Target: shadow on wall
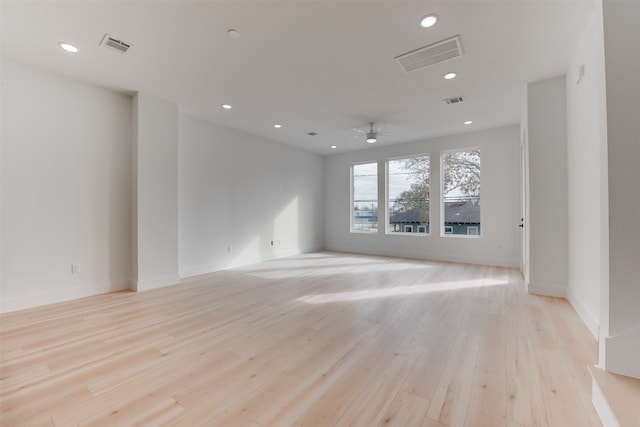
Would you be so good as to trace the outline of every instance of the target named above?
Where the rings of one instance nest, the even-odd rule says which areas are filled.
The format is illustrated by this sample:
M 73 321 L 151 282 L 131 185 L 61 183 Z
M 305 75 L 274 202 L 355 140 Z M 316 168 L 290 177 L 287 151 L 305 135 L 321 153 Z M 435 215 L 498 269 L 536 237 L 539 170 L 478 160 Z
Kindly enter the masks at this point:
M 244 240 L 245 242 L 240 249 L 232 248 L 229 252 L 230 256 L 220 268 L 231 268 L 256 263 L 281 257 L 291 256 L 312 248 L 305 248 L 302 236 L 304 232 L 303 227 L 313 227 L 313 217 L 305 221 L 301 219 L 301 208 L 298 196 L 295 196 L 281 211 L 271 217 L 265 212 L 261 218 L 257 216 L 256 222 L 252 225 L 258 229 L 255 235 Z M 231 240 L 235 241 L 236 245 L 243 240 L 240 236 L 234 236 L 232 231 Z M 248 236 L 246 230 L 240 230 L 241 235 Z M 314 230 L 308 230 L 312 234 Z

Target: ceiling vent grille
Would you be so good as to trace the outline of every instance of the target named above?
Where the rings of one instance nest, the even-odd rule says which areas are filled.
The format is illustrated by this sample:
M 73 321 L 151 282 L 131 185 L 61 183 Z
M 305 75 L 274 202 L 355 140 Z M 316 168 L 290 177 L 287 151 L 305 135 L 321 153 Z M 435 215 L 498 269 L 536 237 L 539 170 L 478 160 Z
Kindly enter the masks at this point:
M 463 55 L 462 41 L 460 35 L 443 40 L 396 57 L 395 58 L 400 64 L 406 72 L 410 72 L 452 59 L 459 57 Z
M 133 45 L 114 38 L 106 34 L 99 45 L 109 48 L 122 54 L 126 53 Z
M 461 96 L 457 97 L 448 98 L 443 100 L 446 104 L 453 104 L 460 103 L 464 101 L 464 98 Z

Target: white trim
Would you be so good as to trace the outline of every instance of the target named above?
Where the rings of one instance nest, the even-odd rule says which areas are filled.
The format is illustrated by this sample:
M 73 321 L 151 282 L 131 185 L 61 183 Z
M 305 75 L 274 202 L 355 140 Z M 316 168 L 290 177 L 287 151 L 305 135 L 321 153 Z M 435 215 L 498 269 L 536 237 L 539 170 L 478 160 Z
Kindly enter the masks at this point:
M 605 336 L 604 342 L 606 353 L 605 365 L 606 371 L 635 378 L 640 380 L 640 363 L 638 363 L 638 354 L 640 354 L 640 327 L 635 327 L 621 332 L 613 336 Z
M 86 285 L 81 287 L 76 287 L 56 290 L 52 292 L 38 294 L 15 298 L 6 298 L 0 299 L 0 313 L 4 313 L 36 307 L 57 303 L 123 290 L 130 289 L 131 285 L 131 280 L 124 279 L 119 281 L 97 284 Z
M 535 284 L 529 283 L 527 289 L 528 293 L 537 295 L 546 296 L 559 297 L 566 298 L 567 294 L 566 287 L 560 285 L 546 284 Z
M 449 262 L 502 267 L 518 268 L 519 261 L 497 258 L 472 257 L 456 256 L 447 256 L 440 253 L 423 253 L 417 256 L 416 252 L 398 251 L 385 251 L 380 248 L 372 249 L 367 249 L 360 247 L 342 247 L 338 248 L 325 246 L 324 250 L 328 251 L 346 253 L 353 253 L 369 255 L 374 255 L 424 260 Z M 409 236 L 409 233 L 397 233 L 400 235 Z M 415 233 L 412 235 L 419 235 Z
M 567 298 L 570 303 L 583 322 L 587 327 L 597 341 L 599 338 L 599 322 L 597 317 L 575 296 L 573 292 L 569 289 L 567 293 Z
M 164 276 L 147 279 L 140 280 L 135 283 L 134 290 L 138 292 L 148 290 L 164 287 L 172 285 L 179 283 L 180 279 L 179 275 L 171 275 L 169 276 Z
M 317 247 L 299 248 L 284 250 L 279 250 L 274 254 L 265 254 L 247 257 L 236 258 L 226 261 L 189 267 L 185 268 L 180 271 L 180 278 L 185 279 L 208 274 L 218 271 L 249 265 L 271 260 L 298 255 L 305 253 L 319 251 L 324 248 L 318 246 Z
M 595 409 L 604 427 L 620 427 L 620 426 L 604 395 L 601 390 L 598 383 L 595 378 L 592 378 L 592 402 Z
M 472 239 L 478 239 L 482 238 L 482 234 L 475 235 L 463 234 L 448 233 L 444 234 L 441 234 L 441 237 L 452 238 Z

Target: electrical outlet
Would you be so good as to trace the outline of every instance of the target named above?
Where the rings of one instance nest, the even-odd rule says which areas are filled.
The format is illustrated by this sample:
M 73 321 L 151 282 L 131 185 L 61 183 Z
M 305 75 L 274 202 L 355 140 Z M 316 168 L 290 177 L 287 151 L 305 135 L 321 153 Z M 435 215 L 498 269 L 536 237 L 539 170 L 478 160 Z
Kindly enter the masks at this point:
M 80 266 L 76 264 L 72 264 L 71 267 L 71 273 L 74 274 L 78 274 L 80 271 Z

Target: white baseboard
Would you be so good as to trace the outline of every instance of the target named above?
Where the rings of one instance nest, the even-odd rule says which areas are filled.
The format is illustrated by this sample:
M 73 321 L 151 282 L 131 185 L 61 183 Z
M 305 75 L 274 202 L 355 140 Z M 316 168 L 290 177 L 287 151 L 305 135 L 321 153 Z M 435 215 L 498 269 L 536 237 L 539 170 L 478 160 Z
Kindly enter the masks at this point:
M 640 327 L 636 327 L 610 337 L 605 337 L 605 346 L 606 350 L 605 365 L 607 371 L 618 374 L 640 379 L 640 359 L 638 356 L 640 353 Z
M 135 283 L 134 290 L 138 292 L 148 290 L 169 286 L 177 284 L 180 282 L 180 277 L 177 275 L 169 275 L 171 276 L 154 277 L 154 278 L 139 280 Z
M 3 313 L 21 310 L 36 307 L 92 296 L 118 291 L 130 288 L 131 282 L 128 280 L 121 280 L 121 281 L 75 287 L 55 290 L 56 291 L 11 298 L 4 298 L 0 300 L 0 312 Z
M 567 291 L 566 287 L 558 285 L 542 284 L 537 284 L 529 283 L 527 289 L 528 293 L 537 295 L 567 298 Z
M 382 251 L 377 249 L 357 248 L 333 247 L 324 247 L 328 251 L 352 253 L 381 256 L 398 257 L 423 260 L 459 263 L 481 265 L 503 267 L 514 268 L 518 268 L 520 265 L 519 261 L 504 259 L 476 257 L 450 256 L 433 253 L 416 254 L 414 251 L 406 253 L 402 251 Z
M 583 322 L 587 327 L 597 341 L 599 338 L 599 322 L 596 316 L 582 303 L 580 299 L 575 297 L 570 290 L 567 293 L 567 298 L 570 303 L 579 316 Z
M 258 255 L 234 258 L 226 261 L 202 265 L 185 267 L 180 272 L 180 278 L 184 279 L 207 274 L 222 270 L 250 265 L 271 260 L 293 256 L 305 253 L 317 251 L 323 249 L 320 247 L 308 247 L 310 248 L 277 249 L 270 253 L 265 253 Z
M 604 395 L 601 390 L 599 384 L 594 377 L 592 380 L 592 402 L 600 419 L 603 424 L 603 427 L 620 427 L 620 426 Z

